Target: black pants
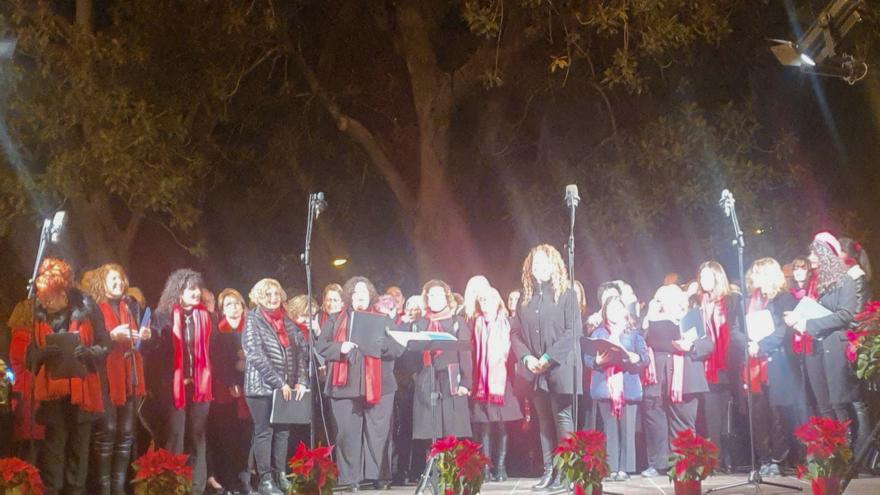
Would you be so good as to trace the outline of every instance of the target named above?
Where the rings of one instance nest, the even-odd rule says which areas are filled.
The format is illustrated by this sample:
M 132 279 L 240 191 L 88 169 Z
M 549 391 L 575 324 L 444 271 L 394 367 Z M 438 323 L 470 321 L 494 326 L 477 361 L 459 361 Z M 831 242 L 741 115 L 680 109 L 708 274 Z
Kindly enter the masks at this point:
M 761 464 L 766 464 L 772 462 L 781 462 L 786 456 L 791 447 L 790 438 L 792 430 L 791 421 L 784 416 L 785 412 L 782 408 L 771 406 L 769 398 L 769 389 L 765 386 L 762 393 L 753 394 L 753 414 L 754 436 L 756 460 Z
M 733 430 L 733 411 L 731 387 L 729 384 L 710 385 L 710 391 L 704 394 L 702 400 L 702 434 L 719 447 L 719 458 L 723 462 L 732 458 L 733 453 L 727 439 Z
M 286 472 L 286 459 L 290 430 L 290 425 L 274 425 L 270 423 L 270 419 L 272 407 L 272 396 L 264 397 L 247 397 L 246 401 L 250 410 L 254 425 L 252 445 L 251 449 L 254 457 L 258 476 L 273 472 L 280 473 Z
M 85 485 L 87 473 L 92 419 L 82 413 L 77 406 L 71 404 L 68 398 L 43 402 L 40 406 L 39 416 L 45 427 L 45 440 L 39 456 L 38 465 L 48 495 L 79 495 L 85 493 Z
M 598 410 L 603 423 L 606 440 L 606 450 L 611 473 L 623 471 L 631 474 L 636 471 L 636 457 L 635 436 L 637 405 L 633 403 L 624 404 L 619 419 L 612 414 L 611 402 L 607 400 L 598 400 Z
M 248 466 L 248 458 L 252 441 L 252 422 L 246 419 L 242 420 L 238 416 L 238 399 L 229 403 L 212 403 L 209 415 L 207 429 L 207 440 L 208 458 L 213 461 L 209 466 L 209 474 L 214 476 L 226 488 L 232 490 L 249 479 Z
M 94 454 L 92 470 L 93 475 L 96 479 L 100 493 L 105 495 L 109 494 L 120 495 L 125 493 L 127 474 L 130 461 L 134 437 L 135 417 L 135 398 L 130 398 L 124 405 L 117 407 L 110 402 L 109 396 L 105 395 L 105 412 L 96 424 L 93 434 Z
M 642 404 L 646 447 L 649 466 L 659 471 L 665 471 L 668 467 L 668 457 L 671 440 L 680 432 L 689 429 L 695 430 L 699 399 L 698 395 L 694 394 L 684 395 L 682 402 L 672 402 L 667 393 L 660 397 L 644 397 Z
M 369 407 L 363 398 L 349 399 L 331 399 L 331 406 L 336 426 L 336 450 L 339 473 L 338 484 L 343 485 L 355 484 L 365 480 L 389 480 L 391 475 L 390 468 L 390 434 L 392 413 L 395 394 L 391 393 L 382 396 L 378 404 Z
M 823 353 L 822 342 L 814 340 L 813 342 L 814 352 L 804 356 L 804 364 L 806 371 L 806 377 L 808 384 L 807 390 L 811 395 L 812 402 L 814 405 L 814 413 L 820 416 L 830 417 L 834 417 L 827 381 Z
M 193 494 L 199 495 L 204 492 L 207 476 L 206 453 L 206 426 L 210 408 L 210 402 L 193 403 L 192 398 L 192 386 L 186 386 L 186 405 L 182 409 L 177 409 L 172 405 L 168 415 L 167 427 L 168 433 L 165 443 L 165 448 L 175 454 L 189 453 L 189 463 L 193 468 Z
M 552 467 L 553 461 L 553 451 L 561 440 L 574 430 L 572 414 L 571 394 L 560 394 L 537 390 L 534 397 L 535 412 L 538 419 L 542 452 L 544 468 L 548 469 Z
M 412 384 L 408 387 L 399 387 L 395 394 L 393 418 L 392 472 L 395 477 L 402 479 L 406 477 L 413 478 L 416 474 L 410 469 L 414 466 L 412 461 L 413 449 L 413 413 L 414 391 Z

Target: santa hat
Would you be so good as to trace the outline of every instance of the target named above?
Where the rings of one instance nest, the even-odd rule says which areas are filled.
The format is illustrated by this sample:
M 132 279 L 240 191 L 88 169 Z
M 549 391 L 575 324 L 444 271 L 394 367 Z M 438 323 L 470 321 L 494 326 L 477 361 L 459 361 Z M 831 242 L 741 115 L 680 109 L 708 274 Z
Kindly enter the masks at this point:
M 840 257 L 842 252 L 842 248 L 840 242 L 834 235 L 829 232 L 824 231 L 816 234 L 814 238 L 814 242 L 818 242 L 823 244 L 832 250 L 836 257 Z

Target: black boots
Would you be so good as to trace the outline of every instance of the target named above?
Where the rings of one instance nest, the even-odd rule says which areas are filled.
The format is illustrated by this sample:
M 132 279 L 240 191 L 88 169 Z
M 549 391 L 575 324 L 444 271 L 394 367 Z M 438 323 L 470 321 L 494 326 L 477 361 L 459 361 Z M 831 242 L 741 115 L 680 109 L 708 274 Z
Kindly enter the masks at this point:
M 111 491 L 112 495 L 125 495 L 126 489 L 127 473 L 130 461 L 133 439 L 131 438 L 125 438 L 120 440 L 115 446 L 112 463 L 111 478 Z
M 491 437 L 491 423 L 485 423 L 480 426 L 481 432 L 481 441 L 482 451 L 486 458 L 492 460 Z M 484 482 L 492 482 L 496 481 L 489 466 L 484 467 Z
M 545 465 L 543 474 L 539 481 L 534 485 L 531 488 L 532 491 L 543 491 L 548 490 L 554 481 L 552 465 Z
M 100 495 L 111 495 L 111 470 L 113 463 L 113 441 L 107 441 L 103 438 L 98 438 L 94 443 L 95 453 L 94 451 L 96 465 L 95 466 L 95 472 Z
M 507 444 L 508 436 L 504 425 L 502 422 L 498 434 L 498 456 L 496 466 L 495 481 L 503 482 L 508 480 L 508 476 L 506 472 L 506 464 Z
M 265 473 L 261 475 L 258 490 L 259 495 L 283 495 L 285 494 L 276 488 L 276 487 L 273 481 L 272 473 Z
M 276 472 L 276 485 L 280 491 L 286 494 L 289 490 L 291 486 L 291 482 L 287 477 L 285 472 Z

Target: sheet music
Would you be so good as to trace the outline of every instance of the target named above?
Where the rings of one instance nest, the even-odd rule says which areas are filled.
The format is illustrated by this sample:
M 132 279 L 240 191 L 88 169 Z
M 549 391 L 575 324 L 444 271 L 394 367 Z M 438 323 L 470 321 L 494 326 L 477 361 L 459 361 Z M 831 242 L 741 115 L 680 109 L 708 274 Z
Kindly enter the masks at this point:
M 775 330 L 775 326 L 772 315 L 768 309 L 752 312 L 747 315 L 746 320 L 748 335 L 750 341 L 754 342 L 758 342 L 772 334 Z

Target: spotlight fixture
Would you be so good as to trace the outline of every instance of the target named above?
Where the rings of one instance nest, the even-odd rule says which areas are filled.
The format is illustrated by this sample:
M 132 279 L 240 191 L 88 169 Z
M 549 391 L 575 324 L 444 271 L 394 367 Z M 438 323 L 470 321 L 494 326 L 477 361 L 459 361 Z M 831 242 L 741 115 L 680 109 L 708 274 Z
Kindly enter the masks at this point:
M 800 67 L 801 72 L 831 77 L 838 77 L 852 84 L 866 76 L 868 69 L 867 64 L 847 54 L 838 52 L 838 46 L 852 29 L 862 18 L 859 10 L 864 7 L 864 0 L 832 0 L 819 14 L 814 22 L 804 33 L 796 43 L 786 40 L 771 39 L 771 51 L 782 65 Z

